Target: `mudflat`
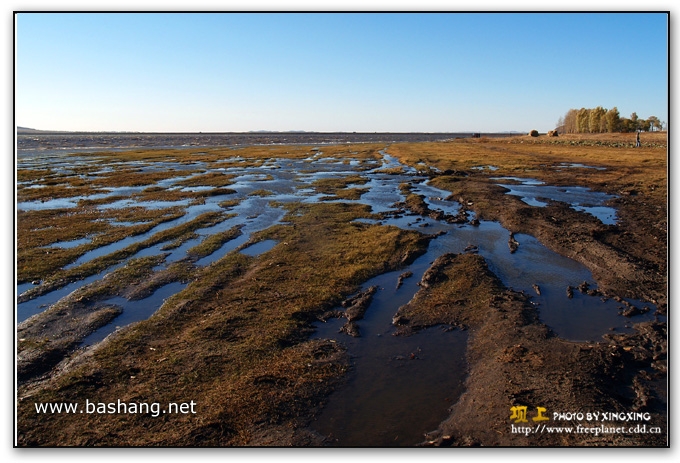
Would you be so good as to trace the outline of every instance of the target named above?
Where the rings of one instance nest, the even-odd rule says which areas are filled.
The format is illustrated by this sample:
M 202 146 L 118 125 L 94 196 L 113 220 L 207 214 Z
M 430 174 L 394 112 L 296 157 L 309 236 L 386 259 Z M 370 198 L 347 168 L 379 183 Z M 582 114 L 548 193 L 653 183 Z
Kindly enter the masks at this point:
M 667 134 L 647 133 L 637 149 L 634 134 L 454 138 L 440 141 L 311 145 L 204 146 L 179 149 L 135 149 L 21 158 L 17 170 L 17 305 L 18 446 L 380 446 L 401 445 L 462 446 L 667 446 Z M 378 335 L 406 343 L 438 331 L 465 333 L 465 348 L 449 353 L 429 342 L 375 362 L 370 369 L 385 368 L 387 378 L 434 358 L 445 365 L 453 355 L 464 358 L 464 367 L 440 375 L 457 375 L 461 386 L 432 379 L 438 402 L 427 404 L 439 418 L 413 422 L 409 437 L 392 436 L 389 422 L 378 422 L 356 442 L 320 423 L 363 369 L 359 343 L 373 338 L 376 312 L 387 289 L 370 283 L 382 275 L 395 275 L 393 285 L 403 297 Z M 146 315 L 121 322 L 133 309 L 132 301 L 150 307 Z M 77 404 L 73 413 L 46 410 L 48 404 Z M 318 327 L 335 323 L 342 332 L 330 336 Z M 397 400 L 384 405 L 392 409 L 416 406 Z M 573 428 L 573 432 L 548 432 L 547 428 Z M 425 387 L 408 394 L 430 396 Z M 139 404 L 159 404 L 158 413 Z

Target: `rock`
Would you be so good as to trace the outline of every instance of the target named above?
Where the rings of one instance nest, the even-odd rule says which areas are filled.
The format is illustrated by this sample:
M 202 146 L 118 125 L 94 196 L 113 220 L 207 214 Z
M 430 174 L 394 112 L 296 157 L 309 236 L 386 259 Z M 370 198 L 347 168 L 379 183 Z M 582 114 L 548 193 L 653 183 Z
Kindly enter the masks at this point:
M 321 314 L 318 318 L 319 320 L 325 323 L 328 319 L 333 318 L 340 318 L 343 314 L 341 311 L 337 310 L 329 310 Z
M 558 133 L 557 130 L 552 130 L 548 132 L 548 136 L 551 137 L 558 137 Z
M 573 298 L 573 289 L 575 289 L 571 286 L 567 286 L 566 292 L 567 296 L 569 299 Z
M 629 307 L 622 312 L 622 315 L 629 318 L 630 317 L 643 314 L 643 313 L 647 313 L 650 309 L 646 306 L 641 309 L 636 307 L 632 305 L 629 306 Z
M 530 136 L 533 137 L 537 137 L 539 136 L 539 132 L 536 130 L 531 130 L 529 133 Z
M 533 288 L 537 294 L 537 295 L 541 295 L 540 287 L 536 284 L 533 284 L 532 286 Z

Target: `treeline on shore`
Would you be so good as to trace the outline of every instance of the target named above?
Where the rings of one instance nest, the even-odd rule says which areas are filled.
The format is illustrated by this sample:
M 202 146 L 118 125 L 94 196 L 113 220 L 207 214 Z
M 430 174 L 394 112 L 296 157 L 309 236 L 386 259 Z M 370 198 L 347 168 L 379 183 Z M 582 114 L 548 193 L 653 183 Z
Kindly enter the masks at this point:
M 556 130 L 560 133 L 604 133 L 646 131 L 663 130 L 665 123 L 654 116 L 650 116 L 646 119 L 641 119 L 634 111 L 629 118 L 622 118 L 616 106 L 608 110 L 600 106 L 593 108 L 569 109 L 565 115 L 561 117 L 558 121 Z

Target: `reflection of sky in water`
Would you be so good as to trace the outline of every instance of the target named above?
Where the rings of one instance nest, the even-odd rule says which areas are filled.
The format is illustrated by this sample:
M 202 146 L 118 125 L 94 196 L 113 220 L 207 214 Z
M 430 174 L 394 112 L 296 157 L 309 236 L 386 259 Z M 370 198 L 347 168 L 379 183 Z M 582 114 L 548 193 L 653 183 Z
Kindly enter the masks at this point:
M 174 282 L 156 289 L 152 295 L 144 299 L 136 301 L 129 301 L 122 297 L 115 297 L 101 302 L 100 304 L 116 305 L 122 307 L 123 312 L 119 315 L 110 323 L 98 329 L 82 340 L 82 345 L 91 345 L 99 342 L 119 328 L 149 318 L 153 313 L 157 311 L 166 299 L 185 288 L 187 284 Z
M 498 223 L 482 221 L 478 226 L 451 224 L 406 212 L 399 216 L 384 218 L 380 223 L 428 234 L 445 233 L 431 240 L 427 251 L 406 269 L 382 274 L 366 282 L 364 288 L 374 284 L 380 287 L 363 319 L 358 322 L 361 338 L 337 334 L 345 319 L 333 319 L 317 324 L 315 337 L 337 340 L 346 346 L 354 362 L 346 383 L 332 396 L 313 426 L 325 435 L 332 431 L 342 445 L 412 445 L 422 440 L 422 430 L 435 428 L 446 416 L 446 403 L 453 403 L 464 390 L 467 332 L 456 330 L 447 333 L 440 327 L 434 327 L 409 337 L 393 336 L 392 316 L 420 289 L 417 284 L 434 259 L 445 253 L 462 253 L 471 248 L 485 259 L 490 270 L 508 287 L 528 294 L 537 306 L 539 318 L 561 338 L 572 340 L 598 340 L 612 328 L 621 331 L 630 330 L 630 323 L 653 319 L 654 306 L 636 301 L 629 301 L 638 307 L 650 306 L 650 312 L 630 320 L 619 315 L 619 304 L 575 291 L 572 300 L 566 296 L 567 285 L 575 287 L 584 281 L 595 287 L 590 271 L 579 263 L 551 251 L 530 235 L 514 235 L 520 245 L 516 253 L 510 253 L 508 245 L 509 232 Z M 141 206 L 148 208 L 182 206 L 185 214 L 177 219 L 160 224 L 147 233 L 127 238 L 86 253 L 66 268 L 72 268 L 149 238 L 159 232 L 187 222 L 208 210 L 238 214 L 221 222 L 195 231 L 197 236 L 172 249 L 164 249 L 170 242 L 162 242 L 139 251 L 132 258 L 162 254 L 166 259 L 153 270 L 162 271 L 171 263 L 187 257 L 187 251 L 211 235 L 239 226 L 242 234 L 193 264 L 199 267 L 213 263 L 247 243 L 255 233 L 282 222 L 286 212 L 279 204 L 296 201 L 317 202 L 325 199 L 311 185 L 315 180 L 360 175 L 368 181 L 358 188 L 368 189 L 356 203 L 369 205 L 373 213 L 395 211 L 395 204 L 405 199 L 398 185 L 408 181 L 414 194 L 422 195 L 429 208 L 456 216 L 461 205 L 448 199 L 450 192 L 433 187 L 410 167 L 397 175 L 382 174 L 379 169 L 404 167 L 395 158 L 385 154 L 382 164 L 324 158 L 320 152 L 308 160 L 267 160 L 264 167 L 242 167 L 234 162 L 229 170 L 237 194 L 206 197 L 203 204 L 190 204 L 189 200 L 136 202 L 133 197 L 98 207 L 102 209 Z M 602 217 L 603 223 L 616 222 L 615 211 L 604 204 L 614 197 L 581 187 L 554 187 L 533 179 L 505 177 L 497 180 L 528 204 L 542 208 L 550 200 L 567 202 L 575 209 Z M 122 314 L 83 340 L 83 346 L 97 343 L 120 327 L 148 318 L 161 306 L 164 300 L 185 288 L 185 283 L 173 282 L 160 288 L 144 300 L 130 301 L 118 296 L 98 303 L 118 304 L 123 310 Z M 96 281 L 125 264 L 127 260 L 102 272 L 18 305 L 16 318 L 19 322 L 42 311 L 76 289 Z M 209 190 L 209 186 L 185 187 L 176 184 L 180 179 L 194 177 L 202 173 L 160 181 L 158 185 L 190 192 Z M 276 241 L 266 239 L 240 251 L 255 257 L 277 246 Z M 109 194 L 130 196 L 140 191 L 137 187 L 109 189 Z M 414 273 L 397 289 L 397 278 L 407 269 Z M 251 191 L 265 189 L 275 194 L 266 197 L 248 196 Z M 241 200 L 238 204 L 223 209 L 218 203 L 233 199 Z M 86 243 L 85 239 L 54 245 L 73 246 Z M 17 287 L 18 292 L 30 289 L 34 285 L 22 284 Z M 540 297 L 532 290 L 535 283 L 541 290 Z M 374 220 L 361 219 L 366 223 L 379 223 Z M 480 166 L 493 171 L 493 166 Z M 369 163 L 374 170 L 365 170 Z
M 271 204 L 297 201 L 316 202 L 326 198 L 310 186 L 315 180 L 361 174 L 368 181 L 359 188 L 368 189 L 357 202 L 371 206 L 373 213 L 395 211 L 394 204 L 405 200 L 398 186 L 406 181 L 411 184 L 413 193 L 422 195 L 430 208 L 455 216 L 460 209 L 459 203 L 446 199 L 451 193 L 431 186 L 423 176 L 414 175 L 414 169 L 405 169 L 403 174 L 393 175 L 381 173 L 379 169 L 403 167 L 396 158 L 385 154 L 382 163 L 352 160 L 348 163 L 334 158 L 324 158 L 320 152 L 312 157 L 314 162 L 292 159 L 269 159 L 265 163 L 269 168 L 247 166 L 238 167 L 240 159 L 220 161 L 232 163 L 228 173 L 234 176 L 232 187 L 238 194 L 205 198 L 204 204 L 188 205 L 191 200 L 171 201 L 136 201 L 130 198 L 98 206 L 102 209 L 140 206 L 150 208 L 182 206 L 186 209 L 183 217 L 159 225 L 149 232 L 121 240 L 86 253 L 65 268 L 72 268 L 146 239 L 159 232 L 184 223 L 207 211 L 226 211 L 218 204 L 226 199 L 241 199 L 240 203 L 225 210 L 238 215 L 215 225 L 197 230 L 198 237 L 191 239 L 174 249 L 163 249 L 168 243 L 160 243 L 139 252 L 133 257 L 163 254 L 167 260 L 158 268 L 165 268 L 170 263 L 186 257 L 186 251 L 212 234 L 240 225 L 242 235 L 224 244 L 218 251 L 197 261 L 198 266 L 208 265 L 247 242 L 253 233 L 281 222 L 286 211 Z M 432 260 L 444 252 L 463 252 L 468 245 L 477 246 L 480 254 L 487 259 L 489 266 L 507 286 L 531 293 L 533 283 L 542 287 L 542 296 L 532 296 L 540 305 L 541 318 L 559 334 L 570 339 L 597 338 L 613 326 L 622 329 L 626 320 L 616 315 L 616 310 L 595 298 L 580 295 L 572 300 L 565 299 L 566 285 L 576 286 L 583 281 L 592 281 L 592 277 L 585 267 L 550 251 L 529 235 L 517 235 L 521 245 L 516 253 L 510 254 L 507 244 L 508 232 L 497 223 L 483 222 L 478 227 L 454 225 L 406 213 L 401 216 L 384 219 L 380 223 L 431 234 L 442 232 L 447 233 L 432 241 L 427 255 Z M 497 181 L 513 181 L 520 184 L 506 182 L 501 185 L 529 204 L 542 207 L 550 200 L 566 202 L 577 210 L 593 214 L 605 223 L 616 223 L 615 209 L 603 205 L 614 196 L 577 186 L 563 187 L 550 186 L 534 179 L 501 176 Z M 157 185 L 189 191 L 203 191 L 213 188 L 208 186 L 182 187 L 175 185 L 179 180 L 196 177 L 207 172 L 161 180 Z M 133 195 L 146 187 L 107 188 L 108 194 Z M 39 306 L 43 308 L 58 300 L 59 290 L 41 297 Z M 251 191 L 265 188 L 275 194 L 266 197 L 248 196 Z M 257 243 L 243 252 L 255 252 L 261 246 L 274 246 L 273 242 Z M 84 239 L 54 245 L 75 246 L 88 242 Z M 58 200 L 75 208 L 73 198 Z M 373 172 L 363 169 L 367 164 L 373 164 Z M 480 169 L 494 170 L 494 166 L 479 166 Z M 37 306 L 27 312 L 37 313 Z M 370 223 L 378 223 L 373 220 L 361 220 Z M 101 278 L 106 272 L 90 281 Z
M 537 207 L 546 207 L 549 200 L 567 203 L 575 210 L 588 213 L 596 217 L 604 224 L 615 225 L 617 220 L 615 209 L 604 205 L 609 201 L 616 198 L 616 196 L 601 192 L 593 191 L 586 187 L 574 186 L 565 187 L 545 185 L 540 181 L 532 179 L 523 179 L 512 177 L 495 178 L 495 180 L 513 180 L 522 181 L 520 185 L 500 183 L 498 185 L 509 190 L 507 194 L 519 196 L 526 204 Z
M 56 242 L 49 245 L 49 247 L 57 247 L 67 249 L 73 248 L 79 246 L 83 244 L 87 244 L 91 242 L 91 238 L 84 238 L 68 241 Z
M 601 167 L 585 165 L 580 163 L 562 163 L 555 167 L 558 168 L 582 168 L 589 169 L 602 170 L 606 170 L 606 168 L 605 167 Z

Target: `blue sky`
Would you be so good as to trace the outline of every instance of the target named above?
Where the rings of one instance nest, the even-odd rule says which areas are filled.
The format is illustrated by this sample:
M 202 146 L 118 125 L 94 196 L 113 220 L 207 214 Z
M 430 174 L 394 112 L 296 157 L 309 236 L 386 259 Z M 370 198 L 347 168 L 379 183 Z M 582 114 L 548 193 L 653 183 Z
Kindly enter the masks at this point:
M 652 115 L 668 121 L 668 76 L 667 15 L 646 13 L 306 13 L 199 13 L 96 13 L 92 14 L 20 13 L 16 15 L 15 119 L 18 126 L 52 130 L 191 131 L 307 130 L 312 131 L 507 131 L 550 130 L 569 108 L 617 106 L 623 117 L 635 111 L 642 119 Z

